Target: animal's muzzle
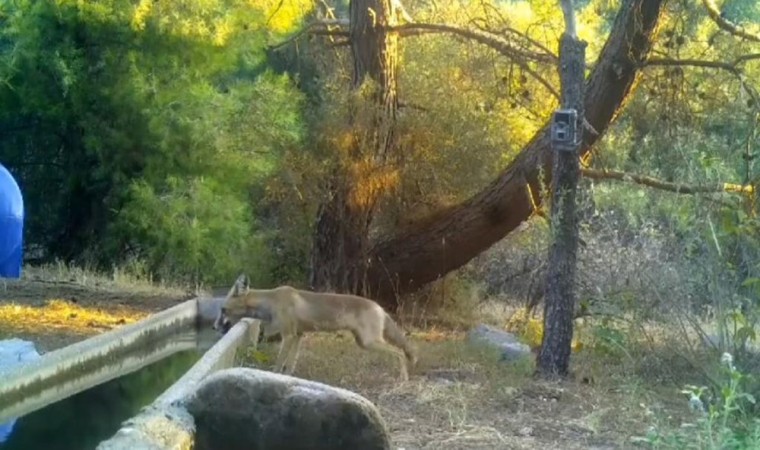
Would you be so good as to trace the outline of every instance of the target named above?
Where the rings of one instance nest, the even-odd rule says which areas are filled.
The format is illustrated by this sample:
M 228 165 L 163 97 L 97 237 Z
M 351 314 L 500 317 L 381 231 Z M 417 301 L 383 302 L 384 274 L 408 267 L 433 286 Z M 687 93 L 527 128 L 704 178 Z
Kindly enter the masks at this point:
M 222 334 L 226 334 L 232 327 L 232 323 L 226 315 L 223 307 L 219 315 L 215 321 L 213 325 L 214 329 L 221 332 Z

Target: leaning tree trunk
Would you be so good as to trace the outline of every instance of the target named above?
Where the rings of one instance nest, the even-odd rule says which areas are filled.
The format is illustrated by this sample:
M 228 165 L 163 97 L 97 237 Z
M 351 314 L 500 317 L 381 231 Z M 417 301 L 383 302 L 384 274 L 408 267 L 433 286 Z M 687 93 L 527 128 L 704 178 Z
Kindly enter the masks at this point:
M 576 298 L 575 279 L 577 266 L 578 224 L 576 205 L 576 196 L 580 172 L 578 153 L 575 136 L 569 146 L 553 141 L 554 160 L 552 184 L 551 223 L 551 237 L 547 267 L 546 298 L 544 312 L 544 330 L 541 347 L 537 357 L 536 372 L 545 378 L 566 377 L 569 371 L 573 325 L 573 315 Z M 578 115 L 575 125 L 578 133 L 582 134 L 584 72 L 586 43 L 578 39 L 576 29 L 572 0 L 561 0 L 566 26 L 560 45 L 559 69 L 562 89 L 561 102 L 563 109 L 576 111 Z
M 397 89 L 398 35 L 389 29 L 397 24 L 397 13 L 392 0 L 351 0 L 349 34 L 354 65 L 352 89 L 356 91 L 368 88 L 370 97 L 352 104 L 351 117 L 353 139 L 347 155 L 341 155 L 328 187 L 331 196 L 321 206 L 318 214 L 312 252 L 310 285 L 312 289 L 356 293 L 361 291 L 367 267 L 368 235 L 375 205 L 388 186 L 373 182 L 387 172 L 387 163 L 394 163 L 394 128 L 398 106 Z M 357 120 L 360 115 L 370 120 Z
M 539 191 L 539 174 L 542 170 L 547 180 L 551 178 L 552 166 L 548 124 L 535 135 L 533 139 L 502 173 L 485 189 L 444 214 L 437 214 L 434 220 L 418 225 L 414 230 L 378 243 L 374 246 L 370 255 L 366 290 L 386 307 L 397 305 L 398 294 L 412 291 L 462 266 L 516 228 L 534 212 L 534 205 L 540 204 Z M 649 53 L 661 12 L 662 0 L 624 0 L 609 37 L 587 82 L 584 103 L 585 116 L 588 122 L 599 134 L 585 132 L 579 155 L 584 157 L 613 120 L 634 88 L 641 65 Z

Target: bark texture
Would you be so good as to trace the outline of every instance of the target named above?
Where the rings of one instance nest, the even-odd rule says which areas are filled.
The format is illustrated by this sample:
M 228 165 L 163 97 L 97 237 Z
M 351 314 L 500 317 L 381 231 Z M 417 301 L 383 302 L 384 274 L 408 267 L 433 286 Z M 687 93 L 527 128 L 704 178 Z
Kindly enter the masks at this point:
M 366 80 L 372 83 L 369 103 L 371 110 L 369 123 L 353 121 L 356 114 L 367 114 L 366 111 L 352 110 L 353 144 L 334 171 L 328 187 L 331 196 L 319 208 L 312 249 L 310 285 L 313 290 L 361 293 L 364 285 L 369 247 L 368 236 L 375 205 L 383 189 L 361 189 L 360 182 L 377 176 L 393 157 L 395 120 L 398 107 L 397 83 L 398 35 L 391 30 L 397 23 L 397 13 L 391 0 L 352 0 L 350 6 L 349 35 L 353 60 L 353 90 L 363 89 Z
M 537 371 L 544 378 L 565 377 L 568 373 L 573 332 L 573 315 L 576 298 L 575 279 L 577 270 L 578 220 L 576 209 L 576 197 L 578 181 L 580 177 L 580 167 L 577 146 L 571 151 L 554 149 L 554 160 L 552 186 L 551 221 L 551 240 L 548 257 L 546 295 L 544 313 L 544 330 L 541 348 L 537 357 Z M 574 31 L 568 31 L 562 37 L 560 47 L 560 75 L 562 87 L 562 107 L 576 109 L 579 118 L 583 117 L 583 98 L 585 53 L 586 43 L 574 37 Z M 583 132 L 582 119 L 576 125 L 579 133 Z M 575 29 L 574 19 L 571 27 L 567 26 L 567 30 Z
M 399 294 L 413 291 L 426 284 L 463 265 L 516 228 L 534 212 L 533 204 L 539 204 L 539 174 L 542 170 L 547 178 L 552 176 L 552 159 L 548 124 L 536 135 L 515 160 L 489 185 L 479 193 L 443 214 L 437 214 L 435 219 L 401 235 L 379 242 L 374 246 L 370 255 L 365 291 L 388 308 L 396 306 Z M 606 130 L 634 88 L 639 70 L 649 53 L 661 12 L 662 0 L 624 0 L 609 37 L 586 84 L 584 106 L 587 122 L 601 134 Z M 581 156 L 585 155 L 600 136 L 586 132 L 580 150 Z

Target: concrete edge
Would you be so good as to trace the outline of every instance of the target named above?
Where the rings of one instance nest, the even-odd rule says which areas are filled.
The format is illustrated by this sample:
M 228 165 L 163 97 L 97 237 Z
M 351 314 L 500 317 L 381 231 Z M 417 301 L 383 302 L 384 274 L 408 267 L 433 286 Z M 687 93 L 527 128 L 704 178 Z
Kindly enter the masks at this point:
M 138 414 L 124 422 L 119 430 L 110 438 L 100 443 L 95 450 L 151 450 L 155 449 L 182 450 L 193 449 L 195 426 L 193 418 L 185 409 L 183 404 L 186 399 L 195 392 L 200 382 L 211 373 L 233 366 L 237 350 L 248 344 L 256 348 L 260 325 L 259 320 L 242 319 L 210 349 L 177 381 Z
M 205 323 L 210 324 L 214 322 L 217 317 L 225 298 L 224 296 L 220 297 L 211 297 L 197 298 L 198 308 L 197 306 L 198 322 L 201 323 Z
M 20 402 L 12 404 L 9 408 L 0 411 L 0 423 L 24 415 L 48 405 L 62 400 L 71 396 L 112 380 L 133 372 L 177 353 L 195 348 L 195 343 L 190 341 L 169 342 L 151 349 L 146 353 L 126 356 L 103 366 L 80 377 L 73 378 L 66 382 L 51 387 L 36 394 L 27 396 Z
M 37 393 L 118 360 L 123 355 L 136 350 L 149 342 L 153 342 L 186 326 L 198 323 L 198 299 L 192 299 L 156 313 L 140 321 L 125 325 L 51 352 L 43 354 L 40 358 L 13 366 L 8 369 L 0 369 L 0 377 L 3 381 L 0 385 L 0 410 Z
M 234 364 L 237 350 L 249 343 L 255 349 L 257 345 L 256 339 L 260 328 L 260 320 L 244 319 L 231 329 L 213 346 L 178 380 L 154 401 L 154 405 L 163 406 L 175 405 L 194 392 L 196 387 L 205 377 L 218 370 L 230 367 Z

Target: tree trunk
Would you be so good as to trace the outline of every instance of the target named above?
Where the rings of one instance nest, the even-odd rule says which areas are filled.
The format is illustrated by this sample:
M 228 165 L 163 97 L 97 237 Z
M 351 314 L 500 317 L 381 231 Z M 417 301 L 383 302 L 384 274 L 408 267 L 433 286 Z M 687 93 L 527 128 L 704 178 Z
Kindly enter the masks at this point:
M 310 286 L 315 290 L 361 293 L 367 265 L 368 235 L 375 205 L 387 186 L 374 187 L 368 180 L 379 177 L 392 158 L 395 145 L 394 132 L 398 104 L 397 91 L 398 35 L 388 30 L 397 24 L 397 14 L 391 0 L 352 0 L 349 11 L 350 17 L 349 34 L 354 65 L 352 89 L 356 91 L 366 87 L 372 92 L 367 103 L 352 104 L 350 119 L 354 134 L 351 147 L 335 170 L 329 186 L 330 197 L 319 209 L 312 252 Z M 357 120 L 358 115 L 369 116 L 369 120 Z
M 576 207 L 576 196 L 580 171 L 577 145 L 573 144 L 565 149 L 553 142 L 554 158 L 551 211 L 551 239 L 547 267 L 547 279 L 544 315 L 544 330 L 541 348 L 537 357 L 537 373 L 545 378 L 564 377 L 568 375 L 573 333 L 573 315 L 576 298 L 575 282 L 577 263 L 578 231 L 578 219 Z M 577 111 L 576 130 L 582 135 L 584 72 L 586 43 L 578 39 L 575 30 L 575 19 L 572 7 L 572 0 L 562 0 L 562 6 L 565 13 L 566 29 L 560 41 L 560 74 L 563 109 L 573 109 Z
M 540 204 L 539 191 L 539 174 L 541 170 L 549 180 L 552 172 L 549 127 L 545 126 L 501 174 L 481 192 L 427 223 L 420 224 L 413 230 L 376 244 L 370 255 L 366 290 L 386 307 L 396 307 L 399 294 L 412 291 L 460 267 L 515 229 L 534 212 L 534 205 Z M 634 88 L 640 65 L 648 56 L 661 12 L 661 0 L 624 0 L 609 37 L 587 82 L 584 103 L 585 116 L 588 122 L 601 135 L 608 127 Z M 601 136 L 592 133 L 585 133 L 580 151 L 582 157 Z

